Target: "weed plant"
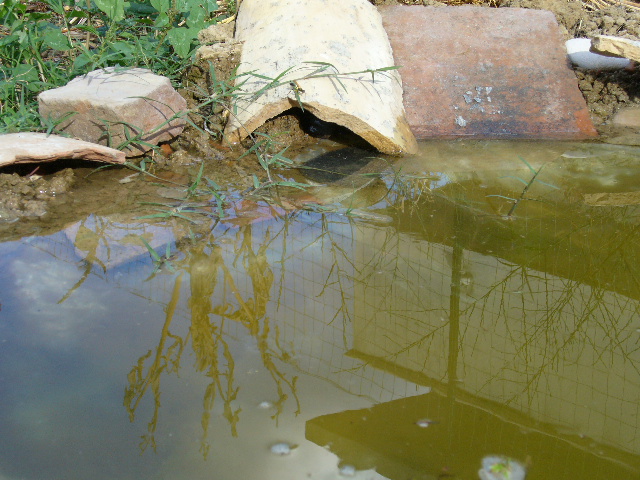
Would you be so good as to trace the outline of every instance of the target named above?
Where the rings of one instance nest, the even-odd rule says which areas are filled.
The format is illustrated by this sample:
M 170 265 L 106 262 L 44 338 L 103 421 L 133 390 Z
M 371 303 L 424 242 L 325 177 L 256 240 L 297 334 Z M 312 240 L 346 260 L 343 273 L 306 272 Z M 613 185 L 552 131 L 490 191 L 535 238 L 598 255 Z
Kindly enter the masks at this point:
M 150 214 L 140 217 L 142 219 L 148 219 L 167 220 L 173 218 L 179 218 L 187 221 L 191 223 L 197 223 L 191 215 L 201 216 L 217 219 L 222 219 L 225 215 L 224 208 L 226 204 L 227 196 L 223 189 L 212 180 L 204 177 L 204 162 L 202 162 L 198 173 L 192 183 L 184 188 L 184 194 L 179 198 L 175 198 L 175 202 L 167 202 L 163 203 L 153 202 L 143 202 L 143 204 L 152 206 L 155 213 Z M 135 166 L 133 168 L 147 174 L 149 173 Z
M 3 0 L 0 4 L 0 133 L 43 130 L 37 110 L 36 95 L 42 91 L 64 85 L 74 77 L 106 66 L 143 67 L 176 81 L 188 64 L 196 46 L 196 38 L 199 31 L 235 12 L 219 9 L 216 0 L 142 0 L 138 2 L 126 2 L 122 0 L 49 0 L 33 3 L 22 0 Z M 49 125 L 46 129 L 50 131 L 53 126 Z
M 520 161 L 524 163 L 532 174 L 532 177 L 527 181 L 517 176 L 513 176 L 509 175 L 501 178 L 512 178 L 518 181 L 524 185 L 524 187 L 519 196 L 515 198 L 507 196 L 494 194 L 495 195 L 486 195 L 489 197 L 496 197 L 505 199 L 511 202 L 511 206 L 505 218 L 512 218 L 516 209 L 523 200 L 536 200 L 526 197 L 527 193 L 532 185 L 536 182 L 554 189 L 558 189 L 560 188 L 542 181 L 537 178 L 544 166 L 542 166 L 537 170 L 532 167 L 523 157 L 519 157 Z

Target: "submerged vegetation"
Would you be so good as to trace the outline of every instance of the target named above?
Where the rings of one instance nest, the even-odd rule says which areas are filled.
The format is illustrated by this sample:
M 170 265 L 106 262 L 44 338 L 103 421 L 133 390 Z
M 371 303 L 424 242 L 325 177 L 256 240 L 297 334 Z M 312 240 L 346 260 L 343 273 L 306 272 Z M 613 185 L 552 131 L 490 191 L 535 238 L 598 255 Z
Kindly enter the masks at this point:
M 544 167 L 544 164 L 536 170 L 521 156 L 519 158 L 522 163 L 524 163 L 532 174 L 532 177 L 527 181 L 517 176 L 508 176 L 504 178 L 513 178 L 525 186 L 518 196 L 514 198 L 497 194 L 487 196 L 492 197 L 496 197 L 505 199 L 511 202 L 511 207 L 505 217 L 509 218 L 513 216 L 518 205 L 524 200 L 532 200 L 526 197 L 529 190 L 534 183 L 534 181 L 554 189 L 558 189 L 558 187 L 548 183 L 540 181 L 538 177 Z

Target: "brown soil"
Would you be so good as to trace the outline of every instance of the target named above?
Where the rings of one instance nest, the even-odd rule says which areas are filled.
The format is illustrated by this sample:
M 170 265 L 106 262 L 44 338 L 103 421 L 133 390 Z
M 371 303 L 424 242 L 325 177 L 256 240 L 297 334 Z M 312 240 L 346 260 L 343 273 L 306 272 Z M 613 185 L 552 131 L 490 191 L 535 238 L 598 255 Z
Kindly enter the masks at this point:
M 4 192 L 0 198 L 0 221 L 12 222 L 23 216 L 32 217 L 38 217 L 46 214 L 48 202 L 56 196 L 66 193 L 74 182 L 74 171 L 70 168 L 65 168 L 46 178 L 40 175 L 32 174 L 20 175 L 18 171 L 0 175 L 0 192 Z

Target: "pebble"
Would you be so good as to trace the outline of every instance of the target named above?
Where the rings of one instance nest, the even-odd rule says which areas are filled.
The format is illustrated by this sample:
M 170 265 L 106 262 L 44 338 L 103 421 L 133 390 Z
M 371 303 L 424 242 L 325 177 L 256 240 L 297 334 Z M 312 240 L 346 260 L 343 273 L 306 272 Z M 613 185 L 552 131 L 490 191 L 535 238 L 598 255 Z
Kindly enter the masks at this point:
M 426 428 L 438 422 L 428 419 L 421 419 L 416 422 L 416 425 L 421 428 Z

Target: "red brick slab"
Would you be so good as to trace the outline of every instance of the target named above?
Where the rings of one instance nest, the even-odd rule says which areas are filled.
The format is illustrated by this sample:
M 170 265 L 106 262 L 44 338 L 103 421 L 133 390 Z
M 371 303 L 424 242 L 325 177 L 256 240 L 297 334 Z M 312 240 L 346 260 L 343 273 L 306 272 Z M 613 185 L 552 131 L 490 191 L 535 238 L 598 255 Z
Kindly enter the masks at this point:
M 513 8 L 488 8 L 468 6 L 450 7 L 398 6 L 378 7 L 403 79 L 405 108 L 410 127 L 417 138 L 471 136 L 489 138 L 542 138 L 581 139 L 597 135 L 575 77 L 566 60 L 566 51 L 554 15 L 548 11 Z

